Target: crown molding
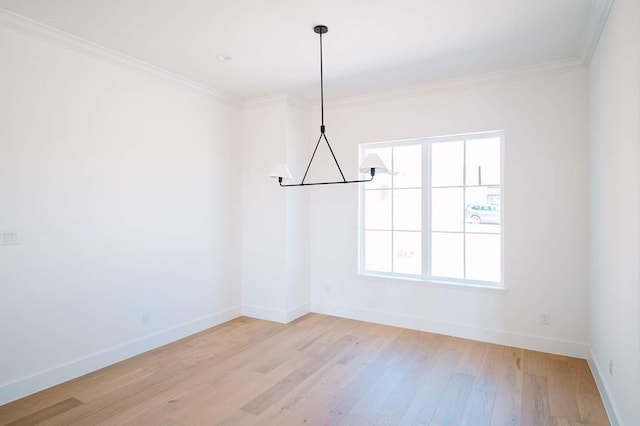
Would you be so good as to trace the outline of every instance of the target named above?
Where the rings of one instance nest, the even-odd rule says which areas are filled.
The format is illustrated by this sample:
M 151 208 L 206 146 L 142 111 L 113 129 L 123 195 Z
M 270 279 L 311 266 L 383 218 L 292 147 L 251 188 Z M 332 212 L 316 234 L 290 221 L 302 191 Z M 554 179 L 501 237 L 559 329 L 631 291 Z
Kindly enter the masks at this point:
M 126 55 L 92 42 L 14 13 L 4 9 L 0 8 L 0 26 L 10 29 L 25 35 L 52 43 L 86 56 L 98 59 L 114 65 L 120 66 L 152 79 L 165 82 L 212 96 L 216 100 L 228 105 L 241 108 L 242 102 L 237 99 L 218 90 L 132 57 Z
M 307 111 L 311 111 L 311 105 L 308 103 L 286 92 L 282 92 L 264 96 L 249 98 L 244 101 L 244 109 L 251 109 L 274 105 L 281 104 L 285 104 L 299 108 Z
M 87 56 L 120 66 L 150 78 L 166 82 L 209 95 L 223 103 L 235 107 L 254 108 L 266 105 L 284 102 L 306 110 L 312 109 L 310 104 L 286 93 L 281 93 L 248 99 L 243 101 L 219 90 L 89 41 L 1 8 L 0 9 L 0 25 L 29 36 L 56 44 Z M 443 81 L 433 84 L 423 85 L 348 97 L 326 102 L 327 106 L 336 106 L 385 99 L 424 95 L 441 92 L 466 89 L 478 86 L 518 80 L 540 74 L 549 74 L 570 71 L 588 67 L 598 42 L 614 0 L 590 0 L 589 11 L 581 39 L 577 57 L 570 59 L 541 64 L 510 70 Z
M 325 106 L 337 107 L 355 104 L 395 99 L 410 98 L 447 92 L 463 90 L 490 85 L 503 84 L 545 75 L 550 75 L 587 69 L 584 62 L 577 58 L 571 58 L 507 70 L 441 81 L 430 84 L 414 86 L 347 97 L 325 102 Z
M 614 0 L 590 0 L 588 14 L 578 51 L 578 58 L 588 67 L 598 44 L 601 35 L 605 25 Z

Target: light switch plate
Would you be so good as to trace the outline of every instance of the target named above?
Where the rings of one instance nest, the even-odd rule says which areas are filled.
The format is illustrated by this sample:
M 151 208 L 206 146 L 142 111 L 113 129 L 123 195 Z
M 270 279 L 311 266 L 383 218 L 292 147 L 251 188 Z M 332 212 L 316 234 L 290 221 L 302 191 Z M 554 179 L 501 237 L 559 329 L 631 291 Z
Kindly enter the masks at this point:
M 17 245 L 21 244 L 21 237 L 19 232 L 15 230 L 0 230 L 0 245 Z

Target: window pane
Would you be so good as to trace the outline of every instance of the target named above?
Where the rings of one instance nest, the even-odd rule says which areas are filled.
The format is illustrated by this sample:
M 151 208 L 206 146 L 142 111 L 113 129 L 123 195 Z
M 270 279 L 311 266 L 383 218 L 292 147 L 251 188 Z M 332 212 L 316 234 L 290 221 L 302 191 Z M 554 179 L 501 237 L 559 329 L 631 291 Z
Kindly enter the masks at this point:
M 500 235 L 492 234 L 466 234 L 466 279 L 483 281 L 500 282 L 501 274 L 500 243 Z
M 500 207 L 500 186 L 483 186 L 479 187 L 465 188 L 465 199 L 466 203 L 465 212 L 466 232 L 495 233 L 500 233 L 501 212 Z
M 365 193 L 365 229 L 383 229 L 390 230 L 392 225 L 391 220 L 391 209 L 392 205 L 391 200 L 392 194 L 392 190 L 367 190 Z
M 456 141 L 454 142 L 447 142 L 435 143 L 432 145 L 431 176 L 431 183 L 432 187 L 452 186 L 463 186 L 464 156 L 464 141 Z
M 421 171 L 422 155 L 422 149 L 421 145 L 407 145 L 393 148 L 393 184 L 394 188 L 418 188 L 422 186 L 422 175 Z M 387 167 L 391 166 L 389 163 Z
M 500 162 L 501 158 L 500 151 L 500 138 L 491 138 L 489 139 L 482 139 L 467 141 L 466 146 L 466 185 L 500 185 Z
M 366 270 L 385 272 L 391 272 L 391 264 L 392 256 L 391 249 L 392 245 L 391 243 L 392 231 L 365 231 L 365 243 L 364 241 L 365 254 L 364 265 Z
M 360 186 L 361 193 L 362 249 L 360 264 L 366 271 L 401 277 L 412 276 L 436 280 L 465 283 L 500 283 L 502 276 L 502 236 L 501 187 L 502 135 L 496 131 L 496 136 L 479 135 L 456 136 L 455 140 L 440 138 L 411 141 L 411 145 L 393 144 L 362 144 L 362 154 L 376 153 L 390 169 L 390 174 L 379 174 L 373 182 Z M 428 181 L 428 186 L 423 188 L 423 181 Z
M 363 151 L 363 160 L 369 154 L 378 154 L 383 162 L 389 170 L 391 170 L 392 164 L 392 147 L 387 147 L 385 148 L 375 148 L 367 149 Z M 365 184 L 365 189 L 384 188 L 391 188 L 391 174 L 387 173 L 377 173 L 372 181 Z
M 431 244 L 431 263 L 432 275 L 436 277 L 457 278 L 464 278 L 463 251 L 463 238 L 464 234 L 459 234 L 441 233 L 433 232 Z
M 413 230 L 417 231 L 421 230 L 421 212 L 422 208 L 421 203 L 421 189 L 400 189 L 394 191 L 393 220 L 394 230 Z
M 464 224 L 463 221 L 463 188 L 434 188 L 432 191 L 432 197 L 431 201 L 432 205 L 431 224 L 433 231 L 455 231 L 462 232 Z
M 399 273 L 413 274 L 417 275 L 421 273 L 421 232 L 394 232 L 394 246 L 393 271 Z

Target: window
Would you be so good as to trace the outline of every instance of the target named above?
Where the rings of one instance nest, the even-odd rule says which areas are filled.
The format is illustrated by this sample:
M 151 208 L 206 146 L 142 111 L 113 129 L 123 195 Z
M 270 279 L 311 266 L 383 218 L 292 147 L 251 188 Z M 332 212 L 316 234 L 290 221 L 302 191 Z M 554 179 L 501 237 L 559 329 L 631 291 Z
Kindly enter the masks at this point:
M 385 143 L 361 144 L 360 149 L 362 157 L 372 153 L 378 154 L 390 170 L 389 174 L 376 175 L 374 180 L 360 187 L 360 257 L 359 272 L 366 275 L 378 275 L 437 282 L 502 287 L 502 151 L 503 132 L 486 133 Z

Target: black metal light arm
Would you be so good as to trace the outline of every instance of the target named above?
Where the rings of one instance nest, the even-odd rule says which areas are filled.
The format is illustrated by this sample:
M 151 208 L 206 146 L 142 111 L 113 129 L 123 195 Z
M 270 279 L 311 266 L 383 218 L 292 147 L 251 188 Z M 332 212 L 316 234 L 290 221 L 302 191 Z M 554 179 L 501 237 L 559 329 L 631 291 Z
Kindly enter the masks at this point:
M 278 178 L 281 187 L 297 187 L 301 186 L 324 185 L 336 184 L 357 183 L 363 183 L 372 181 L 375 175 L 375 168 L 370 168 L 371 177 L 368 179 L 347 181 L 347 180 L 340 181 L 326 182 L 307 183 L 291 184 L 282 184 L 283 178 L 281 177 Z
M 332 148 L 325 134 L 324 113 L 324 100 L 323 69 L 322 40 L 322 35 L 328 32 L 328 28 L 323 25 L 318 25 L 314 27 L 314 32 L 320 35 L 320 66 L 321 100 L 321 117 L 320 136 L 317 142 L 301 182 L 298 184 L 282 184 L 283 179 L 282 175 L 278 177 L 279 183 L 281 187 L 292 187 L 318 185 L 342 184 L 351 183 L 357 183 L 370 182 L 375 175 L 375 168 L 371 168 L 370 171 L 371 176 L 369 179 L 355 180 L 347 181 L 344 175 Z M 309 183 L 305 183 L 308 172 L 315 156 L 320 143 L 324 139 L 329 149 L 335 163 L 342 178 L 342 181 L 323 182 Z M 385 165 L 381 163 L 383 171 L 386 171 Z M 286 173 L 290 176 L 290 174 L 285 166 Z

